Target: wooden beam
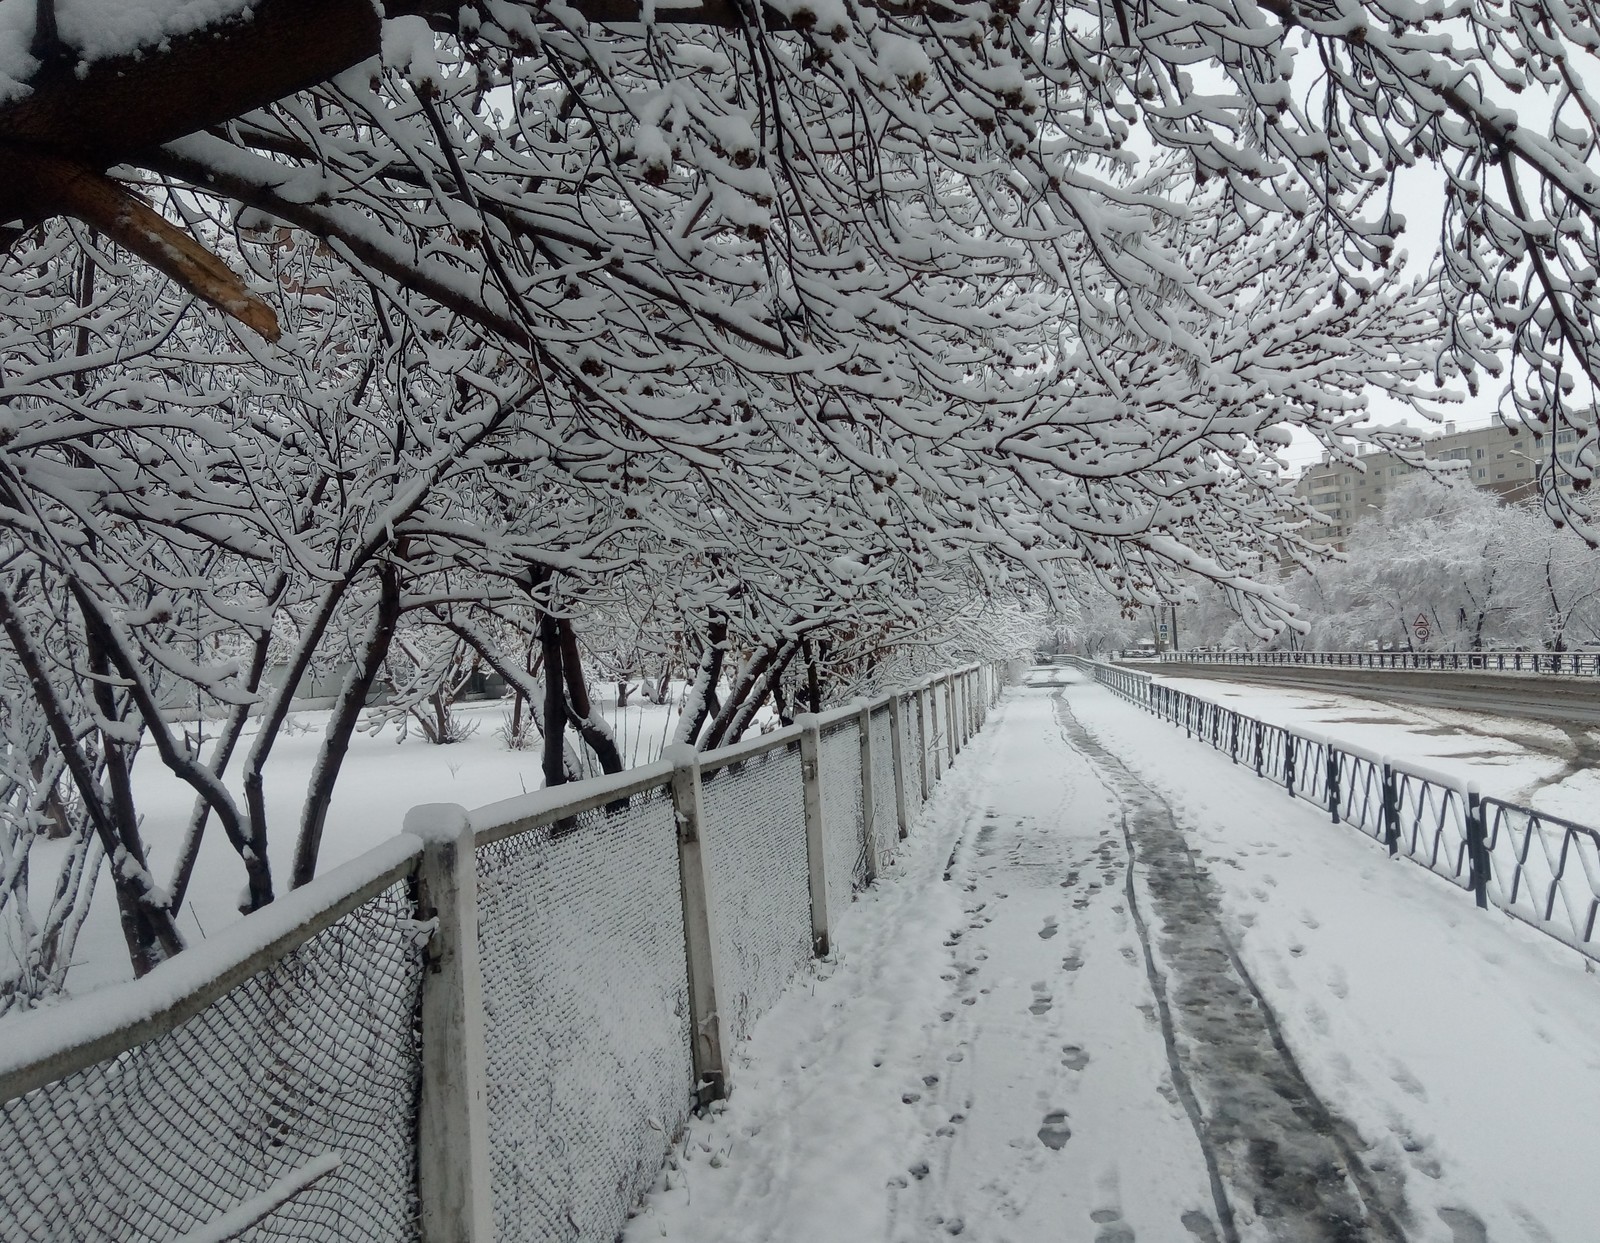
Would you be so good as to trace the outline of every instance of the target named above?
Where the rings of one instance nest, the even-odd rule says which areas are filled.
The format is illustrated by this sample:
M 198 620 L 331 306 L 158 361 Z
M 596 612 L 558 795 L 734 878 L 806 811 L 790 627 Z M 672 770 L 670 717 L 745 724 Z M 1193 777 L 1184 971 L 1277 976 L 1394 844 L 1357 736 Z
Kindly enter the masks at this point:
M 239 276 L 187 232 L 179 229 L 121 184 L 91 168 L 54 154 L 27 152 L 14 154 L 9 165 L 7 183 L 12 190 L 21 190 L 42 214 L 72 216 L 104 234 L 108 239 L 140 257 L 183 287 L 274 343 L 281 332 L 274 309 L 247 288 Z

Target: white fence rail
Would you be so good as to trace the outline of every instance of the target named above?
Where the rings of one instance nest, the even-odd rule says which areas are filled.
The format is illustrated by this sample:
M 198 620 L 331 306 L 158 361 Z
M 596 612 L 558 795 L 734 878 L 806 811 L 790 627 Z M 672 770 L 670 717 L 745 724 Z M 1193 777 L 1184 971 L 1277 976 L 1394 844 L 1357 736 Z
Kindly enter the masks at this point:
M 661 763 L 467 812 L 451 804 L 415 808 L 394 841 L 298 890 L 138 980 L 7 1022 L 0 1071 L 0 1236 L 17 1241 L 421 1240 L 425 1243 L 614 1240 L 692 1110 L 729 1091 L 728 1054 L 812 956 L 829 953 L 838 912 L 887 865 L 939 778 L 984 720 L 1007 675 L 998 664 L 972 667 L 712 753 L 675 748 Z

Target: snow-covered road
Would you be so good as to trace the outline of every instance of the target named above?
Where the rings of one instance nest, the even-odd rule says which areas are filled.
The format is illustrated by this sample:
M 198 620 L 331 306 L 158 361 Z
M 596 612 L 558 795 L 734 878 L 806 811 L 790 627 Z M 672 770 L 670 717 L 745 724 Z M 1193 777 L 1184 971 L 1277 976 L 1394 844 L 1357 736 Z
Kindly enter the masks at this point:
M 1600 1236 L 1600 1193 L 1590 1175 L 1600 1136 L 1600 984 L 1576 956 L 1506 919 L 1474 911 L 1467 896 L 1405 863 L 1093 685 L 1053 672 L 1049 684 L 1014 689 L 948 776 L 893 872 L 854 904 L 837 926 L 838 959 L 795 985 L 737 1053 L 728 1108 L 694 1124 L 627 1240 L 979 1240 L 989 1241 L 1408 1240 L 1584 1243 Z

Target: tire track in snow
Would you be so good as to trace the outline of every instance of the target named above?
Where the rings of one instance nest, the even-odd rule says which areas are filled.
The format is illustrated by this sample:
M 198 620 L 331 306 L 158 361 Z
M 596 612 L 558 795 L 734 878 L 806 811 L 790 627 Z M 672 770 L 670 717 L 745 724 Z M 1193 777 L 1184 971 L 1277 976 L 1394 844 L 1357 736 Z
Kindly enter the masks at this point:
M 1289 1243 L 1402 1243 L 1405 1237 L 1374 1175 L 1364 1167 L 1343 1125 L 1315 1095 L 1284 1040 L 1273 1013 L 1240 960 L 1221 923 L 1219 899 L 1207 874 L 1199 868 L 1165 800 L 1141 781 L 1076 719 L 1061 689 L 1054 694 L 1056 718 L 1064 740 L 1095 766 L 1123 803 L 1122 825 L 1128 854 L 1127 892 L 1159 1010 L 1175 1084 L 1203 1149 L 1225 1238 L 1239 1240 L 1237 1215 L 1268 1238 Z M 1151 910 L 1148 920 L 1140 911 L 1133 864 L 1142 864 Z

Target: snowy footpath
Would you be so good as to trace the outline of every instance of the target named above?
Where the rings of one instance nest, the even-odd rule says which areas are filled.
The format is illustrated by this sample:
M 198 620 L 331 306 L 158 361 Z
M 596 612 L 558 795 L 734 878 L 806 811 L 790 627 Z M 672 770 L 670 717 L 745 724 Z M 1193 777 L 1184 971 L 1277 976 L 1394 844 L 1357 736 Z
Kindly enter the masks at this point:
M 838 956 L 795 984 L 734 1055 L 732 1100 L 690 1128 L 626 1242 L 982 1240 L 986 1243 L 1210 1243 L 1230 1240 L 1593 1243 L 1600 1234 L 1600 981 L 1577 955 L 1502 916 L 1474 910 L 1470 897 L 1374 844 L 1074 674 L 1050 671 L 1011 691 L 946 779 L 892 870 L 837 921 Z

